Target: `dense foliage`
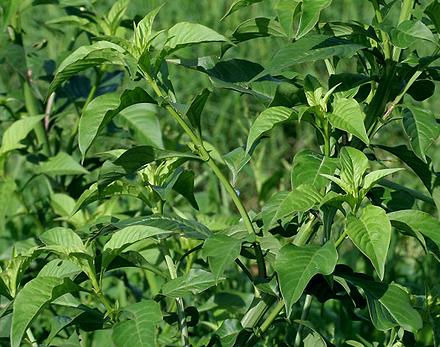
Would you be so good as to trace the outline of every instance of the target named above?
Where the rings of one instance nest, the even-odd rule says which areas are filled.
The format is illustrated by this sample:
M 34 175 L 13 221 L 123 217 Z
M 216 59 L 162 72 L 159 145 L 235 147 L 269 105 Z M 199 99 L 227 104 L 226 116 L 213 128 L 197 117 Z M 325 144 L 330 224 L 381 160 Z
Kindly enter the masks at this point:
M 440 101 L 433 96 L 440 77 L 440 1 L 404 0 L 308 0 L 162 1 L 32 0 L 1 0 L 0 5 L 0 344 L 6 346 L 310 346 L 437 346 L 440 342 L 439 258 L 440 254 L 440 181 L 439 120 L 434 112 Z M 345 19 L 348 10 L 357 20 Z

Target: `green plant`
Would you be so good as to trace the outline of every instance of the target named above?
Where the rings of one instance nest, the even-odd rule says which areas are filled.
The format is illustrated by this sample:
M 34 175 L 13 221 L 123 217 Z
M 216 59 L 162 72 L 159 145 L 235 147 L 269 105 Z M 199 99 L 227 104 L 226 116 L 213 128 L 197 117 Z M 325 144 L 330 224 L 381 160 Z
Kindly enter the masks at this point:
M 440 127 L 429 103 L 439 79 L 437 63 L 439 56 L 440 2 L 436 1 L 366 1 L 375 15 L 371 23 L 319 20 L 333 7 L 331 0 L 234 1 L 222 19 L 223 24 L 251 5 L 262 6 L 270 15 L 243 20 L 230 34 L 223 35 L 199 23 L 181 22 L 165 28 L 156 28 L 155 17 L 167 11 L 167 3 L 128 21 L 129 0 L 117 0 L 106 13 L 96 1 L 8 1 L 2 4 L 2 79 L 0 100 L 2 123 L 0 202 L 0 231 L 5 242 L 0 277 L 0 338 L 5 345 L 58 346 L 345 346 L 430 346 L 439 344 L 438 274 L 440 189 L 436 144 Z M 225 92 L 242 94 L 249 113 L 258 112 L 240 146 L 223 155 L 215 141 L 223 136 L 205 127 L 211 100 L 230 100 Z M 54 18 L 35 17 L 49 36 L 34 43 L 27 22 L 29 13 L 43 8 Z M 245 58 L 262 39 L 274 56 L 261 64 Z M 289 147 L 287 156 L 273 145 L 267 152 L 264 139 L 278 133 L 280 142 Z M 230 124 L 222 123 L 222 129 L 243 127 L 249 118 L 236 113 Z M 191 79 L 198 79 L 198 91 L 178 91 Z M 183 103 L 179 95 L 195 95 L 189 103 Z

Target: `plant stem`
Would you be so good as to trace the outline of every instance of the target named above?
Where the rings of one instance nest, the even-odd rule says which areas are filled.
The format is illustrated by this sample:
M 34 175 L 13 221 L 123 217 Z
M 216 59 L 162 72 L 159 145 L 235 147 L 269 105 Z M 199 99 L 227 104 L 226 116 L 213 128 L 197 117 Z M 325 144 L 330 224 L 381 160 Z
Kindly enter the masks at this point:
M 274 308 L 270 313 L 266 319 L 261 325 L 257 332 L 257 336 L 261 337 L 267 330 L 271 325 L 281 311 L 283 310 L 284 306 L 284 301 L 282 300 L 277 303 L 277 304 Z
M 347 236 L 347 234 L 345 230 L 340 236 L 336 242 L 335 243 L 335 247 L 338 248 L 340 246 Z
M 33 347 L 38 347 L 38 344 L 33 334 L 31 329 L 29 327 L 26 331 L 26 334 L 30 342 L 30 345 Z
M 179 297 L 180 298 L 176 298 L 177 313 L 179 326 L 181 335 L 182 347 L 188 347 L 190 346 L 188 329 L 186 321 L 185 310 L 183 299 Z M 167 247 L 162 243 L 162 250 L 165 260 L 171 279 L 177 278 L 176 266 L 175 266 L 174 262 L 171 257 L 170 253 Z
M 306 296 L 303 308 L 301 315 L 301 320 L 306 320 L 309 313 L 313 297 L 310 295 L 306 295 Z M 303 327 L 303 325 L 299 325 L 296 335 L 294 343 L 294 347 L 299 347 L 301 342 L 301 334 Z

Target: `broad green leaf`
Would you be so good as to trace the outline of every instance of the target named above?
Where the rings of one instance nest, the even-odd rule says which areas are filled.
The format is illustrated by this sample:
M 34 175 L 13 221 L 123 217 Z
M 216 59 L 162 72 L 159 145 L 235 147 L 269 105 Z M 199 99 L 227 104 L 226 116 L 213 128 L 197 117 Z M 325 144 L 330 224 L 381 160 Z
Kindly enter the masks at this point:
M 414 172 L 420 179 L 428 190 L 428 191 L 432 192 L 432 174 L 428 164 L 424 162 L 419 158 L 411 151 L 404 145 L 392 147 L 381 145 L 375 145 L 375 147 L 385 150 L 397 157 L 410 167 Z
M 59 87 L 62 83 L 78 73 L 92 67 L 98 66 L 103 64 L 120 65 L 128 68 L 132 75 L 134 75 L 135 69 L 135 60 L 124 54 L 124 49 L 116 44 L 106 41 L 99 41 L 89 46 L 83 46 L 79 48 L 72 53 L 59 65 L 54 78 L 49 87 L 48 94 L 49 95 Z
M 154 105 L 145 103 L 138 103 L 130 106 L 122 110 L 116 118 L 124 125 L 126 126 L 134 132 L 133 136 L 137 144 L 144 145 L 150 145 L 159 148 L 164 148 L 162 137 L 162 133 L 159 121 L 157 117 L 157 110 Z
M 221 20 L 225 19 L 227 17 L 233 13 L 243 8 L 262 1 L 264 0 L 235 0 Z
M 398 47 L 403 49 L 407 48 L 419 40 L 429 41 L 436 44 L 436 40 L 433 33 L 432 33 L 427 26 L 420 21 L 410 20 L 406 20 L 391 30 L 391 39 L 394 45 Z
M 377 273 L 380 279 L 383 280 L 386 259 L 391 237 L 391 224 L 385 212 L 382 208 L 372 205 L 368 205 L 362 209 L 362 212 L 359 218 L 350 214 L 347 218 L 345 231 L 349 237 L 359 250 L 369 258 Z
M 147 92 L 140 88 L 137 87 L 131 90 L 125 90 L 120 96 L 116 94 L 105 94 L 97 97 L 88 104 L 80 119 L 78 132 L 78 144 L 83 157 L 84 157 L 87 151 L 96 137 L 104 128 L 119 112 L 132 105 L 142 103 L 146 103 L 155 104 L 155 102 Z
M 172 189 L 181 195 L 190 202 L 191 206 L 197 210 L 199 210 L 199 207 L 194 195 L 194 182 L 195 174 L 193 171 L 185 170 L 178 176 L 176 181 L 172 187 Z
M 428 110 L 416 107 L 412 107 L 408 108 L 405 108 L 403 112 L 403 125 L 406 133 L 410 140 L 411 147 L 416 155 L 421 159 L 426 162 L 426 151 L 436 140 L 440 134 L 440 126 L 436 121 L 434 114 Z
M 299 300 L 310 279 L 317 274 L 328 275 L 332 273 L 335 267 L 338 257 L 334 243 L 327 242 L 324 246 L 308 245 L 300 247 L 289 244 L 281 248 L 275 262 L 274 267 L 278 275 L 281 292 L 285 302 L 287 316 L 290 315 L 292 305 Z
M 203 43 L 214 42 L 227 42 L 229 41 L 226 37 L 207 27 L 197 23 L 181 22 L 174 25 L 168 32 L 168 40 L 165 45 L 172 51 L 191 45 Z
M 35 127 L 39 122 L 43 119 L 44 115 L 39 116 L 29 116 L 14 122 L 12 125 L 7 128 L 3 134 L 2 138 L 2 142 L 0 150 L 0 155 L 4 154 L 15 149 L 22 148 L 26 146 L 20 143 Z
M 262 209 L 261 216 L 263 223 L 265 231 L 269 230 L 276 221 L 275 217 L 279 208 L 281 204 L 286 198 L 289 193 L 286 191 L 282 191 L 274 194 L 264 205 Z
M 429 214 L 425 212 L 416 210 L 402 210 L 389 213 L 388 216 L 393 226 L 399 229 L 404 229 L 408 227 L 416 233 L 419 233 L 431 240 L 440 249 L 440 221 Z
M 208 98 L 212 92 L 208 89 L 205 88 L 193 99 L 188 110 L 187 109 L 186 115 L 190 121 L 191 125 L 201 134 L 201 115 Z
M 199 269 L 191 269 L 189 273 L 171 280 L 164 284 L 161 291 L 163 295 L 173 298 L 177 298 L 182 297 L 188 295 L 195 295 L 200 293 L 204 291 L 217 284 L 219 280 L 224 280 L 223 276 L 217 280 L 215 274 Z
M 162 313 L 159 304 L 152 300 L 144 300 L 137 303 L 127 306 L 122 309 L 123 314 L 121 315 L 128 317 L 128 320 L 124 320 L 117 323 L 113 328 L 112 338 L 116 347 L 157 347 L 156 336 L 156 325 L 162 321 Z
M 293 162 L 293 165 L 291 173 L 291 184 L 293 189 L 303 184 L 309 184 L 319 189 L 327 185 L 327 181 L 321 174 L 333 175 L 338 165 L 338 159 L 330 158 L 318 153 L 308 150 L 303 150 L 295 155 Z
M 430 4 L 426 7 L 425 12 L 431 20 L 436 28 L 437 32 L 440 32 L 440 2 L 437 0 L 432 0 Z
M 289 108 L 281 106 L 272 107 L 265 110 L 258 116 L 252 125 L 249 132 L 247 140 L 246 148 L 246 152 L 249 153 L 257 140 L 265 133 L 270 130 L 276 125 L 289 119 L 293 114 L 293 110 Z
M 277 0 L 274 7 L 276 11 L 277 17 L 279 21 L 282 28 L 289 38 L 294 38 L 294 22 L 296 15 L 299 11 L 298 7 L 302 2 L 302 0 Z
M 337 268 L 335 275 L 342 277 L 353 284 L 362 288 L 367 298 L 368 306 L 371 319 L 374 326 L 379 330 L 385 331 L 397 326 L 399 326 L 408 331 L 415 332 L 422 328 L 423 323 L 420 314 L 411 306 L 410 299 L 407 292 L 400 286 L 394 283 L 390 284 L 375 282 L 371 280 L 366 276 L 362 274 L 357 274 L 345 269 L 341 270 Z
M 369 166 L 368 159 L 364 153 L 352 147 L 343 147 L 340 153 L 341 175 L 341 180 L 349 185 L 352 190 L 352 192 L 356 192 L 357 190 L 362 184 L 363 177 L 365 173 Z
M 68 260 L 54 259 L 45 265 L 40 271 L 37 276 L 40 277 L 48 277 L 65 278 L 69 278 L 73 280 L 82 270 L 74 263 Z
M 128 226 L 141 225 L 153 227 L 168 231 L 172 231 L 186 237 L 203 240 L 211 236 L 212 232 L 202 224 L 197 221 L 174 217 L 159 215 L 150 215 L 152 216 L 139 217 L 127 219 L 113 224 L 114 227 L 121 229 Z
M 220 234 L 216 234 L 205 240 L 202 251 L 202 256 L 207 257 L 210 268 L 212 272 L 215 276 L 215 280 L 218 281 L 224 273 L 226 267 L 230 266 L 234 263 L 235 259 L 239 256 L 241 248 L 241 241 L 226 235 Z
M 77 234 L 72 230 L 67 228 L 61 227 L 55 227 L 45 232 L 39 237 L 42 242 L 46 245 L 46 248 L 65 255 L 68 256 L 72 254 L 79 254 L 91 256 L 88 251 L 78 234 Z
M 55 156 L 50 158 L 44 162 L 36 168 L 36 172 L 43 174 L 58 176 L 69 175 L 82 175 L 90 173 L 73 158 L 65 152 L 60 152 Z
M 257 17 L 245 21 L 240 24 L 235 30 L 231 36 L 231 40 L 235 43 L 239 43 L 256 38 L 263 37 L 271 36 L 276 37 L 284 37 L 286 36 L 278 21 L 273 18 L 263 17 Z
M 71 223 L 76 226 L 82 226 L 85 222 L 85 217 L 82 211 L 74 213 L 76 203 L 74 199 L 68 195 L 63 193 L 56 193 L 50 195 L 51 206 L 55 214 L 59 215 L 62 219 L 67 221 Z
M 275 221 L 276 220 L 283 218 L 296 212 L 304 212 L 309 210 L 319 203 L 322 198 L 321 194 L 317 190 L 314 186 L 308 184 L 304 184 L 290 191 L 281 202 L 274 217 Z
M 371 172 L 364 177 L 363 187 L 362 190 L 364 194 L 365 194 L 382 178 L 399 171 L 404 170 L 403 168 L 392 168 L 390 169 L 384 169 L 378 170 Z
M 44 308 L 54 300 L 67 293 L 70 293 L 78 291 L 79 287 L 67 278 L 45 277 L 36 277 L 27 283 L 15 298 L 13 305 L 13 311 L 10 340 L 11 344 L 11 347 L 18 347 L 21 345 L 21 341 L 25 332 L 32 322 L 41 312 Z
M 307 62 L 313 62 L 319 60 L 323 60 L 334 56 L 345 57 L 349 57 L 353 55 L 359 50 L 365 47 L 356 43 L 354 43 L 346 39 L 315 34 L 311 35 L 310 34 L 292 43 L 286 45 L 276 53 L 266 68 L 266 73 L 270 73 L 272 75 L 276 75 L 292 68 L 294 65 Z
M 102 268 L 106 269 L 113 259 L 127 248 L 133 244 L 144 239 L 156 236 L 167 236 L 171 234 L 176 233 L 174 230 L 168 230 L 153 226 L 145 225 L 132 225 L 124 228 L 113 233 L 109 241 L 104 245 L 102 259 Z
M 362 140 L 365 144 L 369 145 L 369 139 L 365 129 L 364 123 L 365 115 L 357 101 L 353 99 L 339 98 L 335 100 L 333 110 L 331 114 L 327 114 L 328 119 L 332 126 L 338 129 L 346 131 L 350 134 L 352 134 Z
M 331 4 L 332 0 L 303 0 L 301 6 L 301 14 L 299 23 L 296 35 L 297 40 L 307 34 L 316 24 L 318 22 L 321 11 L 327 7 Z
M 219 336 L 221 341 L 221 347 L 233 347 L 236 341 L 239 334 L 243 329 L 243 328 L 239 320 L 233 319 L 227 319 L 222 322 L 220 327 L 216 330 L 215 334 Z

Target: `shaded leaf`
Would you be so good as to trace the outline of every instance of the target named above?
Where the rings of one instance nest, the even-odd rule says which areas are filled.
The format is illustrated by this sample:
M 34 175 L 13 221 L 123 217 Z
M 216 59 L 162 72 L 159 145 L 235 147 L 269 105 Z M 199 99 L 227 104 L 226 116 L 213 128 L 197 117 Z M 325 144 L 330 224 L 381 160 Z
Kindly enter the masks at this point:
M 244 8 L 253 4 L 261 2 L 263 0 L 235 0 L 221 20 L 225 19 L 227 17 L 233 13 L 237 11 L 242 8 Z
M 65 152 L 60 152 L 55 156 L 50 158 L 46 161 L 36 168 L 36 172 L 44 174 L 57 176 L 68 175 L 81 175 L 90 173 L 73 158 Z
M 303 0 L 301 6 L 301 12 L 300 19 L 296 35 L 297 40 L 307 34 L 316 24 L 318 22 L 321 11 L 327 7 L 331 4 L 332 0 Z
M 204 270 L 198 269 L 191 269 L 189 274 L 184 275 L 171 280 L 166 283 L 162 286 L 162 294 L 169 297 L 173 298 L 177 298 L 188 295 L 195 295 L 200 293 L 204 291 L 217 284 L 218 280 L 223 280 L 223 278 L 216 279 L 215 275 L 211 273 Z
M 13 150 L 25 147 L 26 146 L 20 143 L 35 127 L 39 122 L 43 119 L 44 115 L 39 116 L 29 116 L 14 122 L 12 125 L 7 128 L 3 134 L 2 138 L 2 142 L 0 150 L 0 155 L 8 152 Z

